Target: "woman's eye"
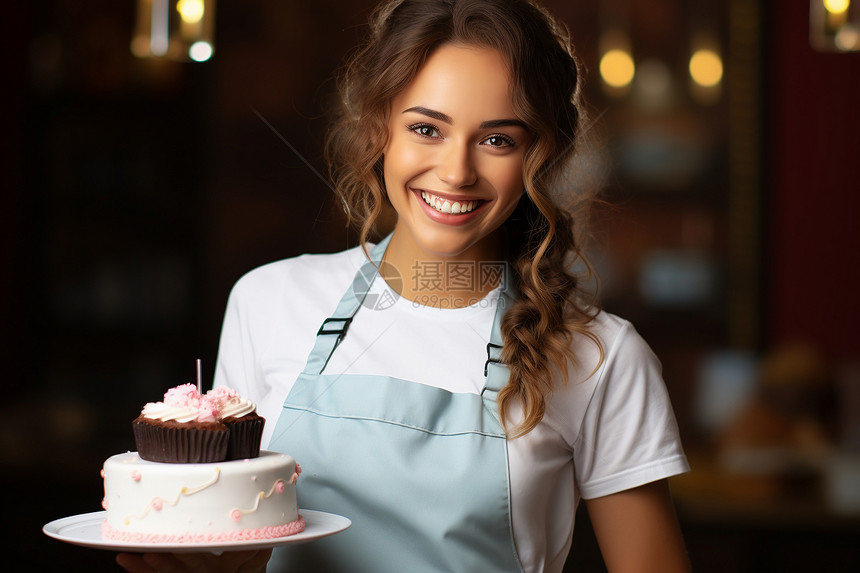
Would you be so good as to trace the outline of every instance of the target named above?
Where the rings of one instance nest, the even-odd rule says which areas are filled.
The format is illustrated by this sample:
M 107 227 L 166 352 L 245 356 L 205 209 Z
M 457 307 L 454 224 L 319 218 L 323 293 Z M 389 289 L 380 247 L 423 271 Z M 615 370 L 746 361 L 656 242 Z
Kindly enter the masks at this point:
M 485 139 L 483 142 L 491 147 L 496 147 L 498 148 L 512 146 L 514 145 L 514 141 L 507 137 L 502 135 L 494 135 Z
M 423 124 L 418 124 L 416 125 L 411 125 L 408 129 L 423 137 L 432 138 L 440 136 L 437 129 L 431 125 Z

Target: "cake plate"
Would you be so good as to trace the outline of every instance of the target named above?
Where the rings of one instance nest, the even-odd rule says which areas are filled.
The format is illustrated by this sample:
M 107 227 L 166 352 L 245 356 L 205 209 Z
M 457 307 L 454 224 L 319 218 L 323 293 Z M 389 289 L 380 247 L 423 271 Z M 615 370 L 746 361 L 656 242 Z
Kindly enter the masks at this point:
M 341 532 L 351 526 L 351 520 L 345 517 L 321 511 L 307 510 L 299 510 L 305 521 L 305 531 L 294 535 L 270 539 L 209 543 L 137 543 L 102 539 L 101 526 L 107 511 L 101 511 L 76 515 L 55 520 L 48 523 L 43 527 L 43 532 L 50 537 L 72 544 L 92 548 L 135 553 L 152 552 L 188 553 L 211 552 L 218 553 L 234 550 L 248 550 L 273 548 L 283 545 L 305 543 Z

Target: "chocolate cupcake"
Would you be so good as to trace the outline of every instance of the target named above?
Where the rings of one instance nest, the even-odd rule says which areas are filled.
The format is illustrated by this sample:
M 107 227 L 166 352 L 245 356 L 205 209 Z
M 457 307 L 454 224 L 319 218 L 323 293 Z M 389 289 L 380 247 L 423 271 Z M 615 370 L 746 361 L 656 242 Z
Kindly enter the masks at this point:
M 211 399 L 201 395 L 192 383 L 172 388 L 165 393 L 163 402 L 147 403 L 141 413 L 132 423 L 138 454 L 144 460 L 172 463 L 204 463 L 224 461 L 227 456 L 229 433 L 228 427 L 219 420 L 219 409 Z
M 226 459 L 230 460 L 254 458 L 259 456 L 261 440 L 265 419 L 256 413 L 256 405 L 251 401 L 240 396 L 235 390 L 224 387 L 219 387 L 207 392 L 206 397 L 212 401 L 219 410 L 220 420 L 229 430 L 229 434 Z

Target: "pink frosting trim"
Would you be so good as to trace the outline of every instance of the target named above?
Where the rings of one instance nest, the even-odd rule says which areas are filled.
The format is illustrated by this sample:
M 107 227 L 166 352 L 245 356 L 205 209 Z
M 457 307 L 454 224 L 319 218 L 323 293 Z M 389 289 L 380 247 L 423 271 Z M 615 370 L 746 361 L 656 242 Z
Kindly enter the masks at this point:
M 305 520 L 300 514 L 297 520 L 286 524 L 275 526 L 269 526 L 257 529 L 248 529 L 214 533 L 187 532 L 171 534 L 155 534 L 126 532 L 118 530 L 108 524 L 107 520 L 102 521 L 101 530 L 103 538 L 122 542 L 141 543 L 215 543 L 274 539 L 297 534 L 305 530 Z

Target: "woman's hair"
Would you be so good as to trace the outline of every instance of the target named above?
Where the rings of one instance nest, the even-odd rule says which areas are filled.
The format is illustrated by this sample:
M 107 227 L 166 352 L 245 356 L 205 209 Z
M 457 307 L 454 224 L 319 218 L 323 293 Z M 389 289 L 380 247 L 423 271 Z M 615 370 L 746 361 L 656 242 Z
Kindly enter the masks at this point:
M 584 336 L 596 344 L 603 361 L 603 347 L 588 327 L 596 307 L 585 301 L 583 290 L 570 267 L 584 260 L 578 247 L 570 205 L 560 208 L 551 195 L 564 179 L 579 138 L 583 119 L 579 67 L 571 48 L 567 31 L 542 8 L 529 0 L 391 0 L 383 2 L 371 15 L 369 39 L 353 53 L 339 80 L 342 108 L 329 132 L 326 148 L 331 177 L 349 220 L 358 226 L 362 245 L 369 239 L 389 208 L 383 178 L 383 150 L 388 140 L 387 125 L 390 103 L 414 78 L 433 51 L 443 44 L 454 43 L 496 49 L 507 63 L 512 83 L 512 100 L 516 114 L 528 127 L 534 136 L 524 156 L 524 194 L 511 218 L 504 224 L 508 265 L 512 265 L 518 290 L 516 300 L 504 315 L 501 327 L 503 339 L 502 359 L 510 370 L 509 383 L 501 390 L 498 400 L 503 425 L 509 404 L 521 401 L 524 420 L 508 433 L 513 437 L 527 433 L 542 420 L 555 375 L 566 374 L 574 335 Z

